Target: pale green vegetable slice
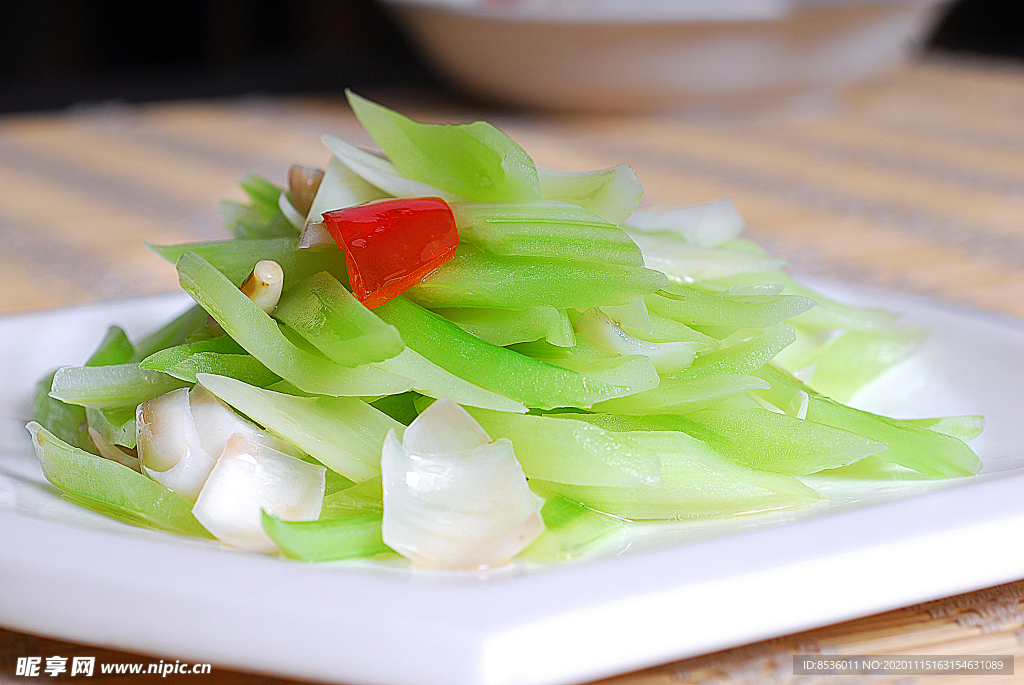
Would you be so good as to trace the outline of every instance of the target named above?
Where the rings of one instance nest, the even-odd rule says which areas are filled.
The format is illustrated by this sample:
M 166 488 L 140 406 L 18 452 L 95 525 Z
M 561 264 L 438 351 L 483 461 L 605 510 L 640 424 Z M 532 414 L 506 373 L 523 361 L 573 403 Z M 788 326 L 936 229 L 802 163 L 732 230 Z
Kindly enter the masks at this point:
M 984 416 L 977 415 L 966 415 L 964 416 L 955 416 L 906 420 L 907 423 L 929 429 L 958 439 L 964 442 L 968 442 L 978 437 L 983 431 L 985 424 Z
M 653 389 L 595 404 L 592 410 L 612 414 L 631 414 L 638 415 L 661 414 L 681 414 L 714 406 L 736 395 L 744 394 L 754 389 L 768 387 L 768 383 L 759 378 L 743 375 L 720 374 L 691 379 L 662 378 L 658 386 Z
M 780 326 L 753 337 L 699 356 L 689 368 L 672 376 L 680 379 L 697 378 L 716 374 L 747 375 L 771 361 L 783 349 L 794 340 L 795 336 L 792 326 Z
M 785 265 L 784 261 L 767 255 L 720 247 L 713 248 L 689 244 L 671 233 L 655 233 L 647 234 L 627 231 L 630 237 L 642 250 L 646 266 L 664 273 L 674 282 L 689 283 L 739 274 L 756 273 L 778 269 Z
M 257 388 L 228 377 L 199 374 L 199 382 L 215 395 L 271 432 L 292 443 L 327 467 L 356 482 L 367 480 L 379 476 L 381 450 L 384 436 L 392 429 L 401 434 L 403 425 L 361 400 L 349 397 L 299 397 Z
M 660 477 L 660 462 L 657 454 L 618 434 L 584 422 L 563 420 L 544 416 L 518 415 L 470 408 L 471 413 L 492 439 L 507 438 L 513 442 L 516 456 L 528 478 L 582 485 L 636 485 L 657 483 Z
M 721 295 L 704 292 L 696 288 L 678 284 L 670 284 L 657 293 L 644 298 L 650 311 L 688 325 L 709 325 L 742 328 L 768 328 L 801 314 L 815 306 L 814 300 L 806 297 L 789 295 L 767 296 L 735 296 Z
M 35 421 L 26 425 L 32 436 L 35 451 L 47 479 L 74 501 L 96 511 L 134 525 L 158 528 L 185 535 L 211 537 L 191 514 L 192 503 L 145 476 L 127 467 L 64 443 Z
M 457 195 L 428 184 L 406 178 L 397 170 L 392 162 L 380 156 L 354 146 L 341 139 L 326 134 L 321 137 L 322 142 L 340 162 L 366 182 L 388 195 L 396 197 L 440 197 L 450 202 L 462 199 Z
M 468 332 L 495 345 L 504 346 L 543 339 L 552 344 L 562 346 L 572 346 L 575 341 L 571 323 L 563 310 L 559 310 L 546 304 L 526 309 L 466 308 L 438 308 L 433 311 Z
M 704 203 L 670 208 L 648 208 L 635 210 L 623 224 L 629 230 L 644 233 L 673 232 L 689 243 L 707 247 L 712 247 L 737 237 L 745 230 L 745 222 L 737 210 L 731 198 L 726 197 Z
M 569 172 L 537 167 L 542 199 L 569 203 L 589 210 L 609 223 L 620 224 L 634 211 L 643 194 L 643 189 L 633 168 L 624 163 L 607 169 L 585 172 Z
M 365 366 L 349 369 L 297 346 L 284 335 L 274 320 L 250 300 L 222 274 L 199 256 L 192 253 L 185 253 L 179 259 L 177 265 L 181 285 L 221 326 L 240 345 L 273 372 L 302 390 L 310 393 L 337 396 L 359 396 L 392 394 L 408 390 L 412 386 L 408 380 L 376 368 Z
M 113 409 L 131 407 L 170 391 L 188 385 L 184 381 L 160 372 L 141 369 L 137 363 L 92 367 L 63 367 L 55 372 L 50 393 L 51 397 L 67 403 L 98 409 Z
M 624 530 L 625 524 L 622 520 L 602 513 L 554 493 L 548 493 L 536 486 L 531 487 L 547 499 L 541 511 L 546 530 L 516 558 L 527 561 L 545 563 L 575 559 L 586 553 L 603 541 Z
M 312 562 L 319 562 L 368 557 L 392 551 L 383 543 L 381 526 L 382 518 L 380 514 L 360 515 L 337 519 L 322 519 L 311 521 L 287 521 L 273 516 L 264 511 L 262 521 L 264 530 L 288 558 Z
M 428 184 L 469 199 L 502 202 L 540 200 L 540 188 L 535 164 L 526 152 L 508 136 L 490 124 L 480 121 L 464 124 L 428 124 L 417 122 L 347 90 L 346 95 L 355 115 L 403 176 L 416 181 Z

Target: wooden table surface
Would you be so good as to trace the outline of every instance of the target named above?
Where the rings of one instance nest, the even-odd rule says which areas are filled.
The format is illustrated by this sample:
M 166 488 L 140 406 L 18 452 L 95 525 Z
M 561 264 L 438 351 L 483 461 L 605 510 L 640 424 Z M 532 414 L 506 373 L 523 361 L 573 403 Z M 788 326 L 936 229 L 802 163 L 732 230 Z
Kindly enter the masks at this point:
M 896 288 L 1020 317 L 1024 315 L 1024 67 L 987 62 L 924 61 L 854 88 L 751 109 L 637 117 L 527 114 L 477 111 L 379 96 L 420 119 L 487 118 L 510 134 L 543 166 L 573 170 L 601 168 L 627 161 L 636 168 L 650 204 L 682 204 L 731 195 L 749 223 L 748 236 L 789 261 L 795 271 Z M 290 163 L 324 166 L 328 157 L 318 138 L 325 131 L 367 146 L 371 144 L 341 101 L 253 98 L 134 106 L 105 104 L 58 113 L 0 117 L 0 293 L 0 314 L 55 308 L 176 291 L 175 270 L 147 251 L 142 242 L 166 243 L 223 238 L 216 198 L 241 198 L 236 182 L 250 170 L 282 183 Z M 864 682 L 851 677 L 799 678 L 792 675 L 791 656 L 796 650 L 838 654 L 1012 654 L 1024 675 L 1024 580 L 1015 583 L 687 660 L 607 681 L 619 685 L 713 682 L 727 683 Z M 17 656 L 97 655 L 109 662 L 146 660 L 140 657 L 0 630 L 0 683 L 13 681 Z M 1010 682 L 1011 676 L 872 676 L 870 683 Z M 215 667 L 209 683 L 272 683 L 285 681 Z M 154 676 L 120 677 L 117 682 L 154 682 Z

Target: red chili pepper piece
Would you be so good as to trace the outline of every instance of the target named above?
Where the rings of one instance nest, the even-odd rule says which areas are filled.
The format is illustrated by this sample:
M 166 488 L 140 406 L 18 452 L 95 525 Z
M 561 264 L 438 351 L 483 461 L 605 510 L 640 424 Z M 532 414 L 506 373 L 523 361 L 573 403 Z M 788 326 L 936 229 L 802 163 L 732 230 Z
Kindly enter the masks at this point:
M 415 285 L 436 268 L 453 257 L 460 240 L 452 211 L 443 199 L 434 197 L 380 200 L 323 214 L 324 226 L 339 246 L 346 251 L 347 269 L 354 295 L 368 308 L 382 305 Z

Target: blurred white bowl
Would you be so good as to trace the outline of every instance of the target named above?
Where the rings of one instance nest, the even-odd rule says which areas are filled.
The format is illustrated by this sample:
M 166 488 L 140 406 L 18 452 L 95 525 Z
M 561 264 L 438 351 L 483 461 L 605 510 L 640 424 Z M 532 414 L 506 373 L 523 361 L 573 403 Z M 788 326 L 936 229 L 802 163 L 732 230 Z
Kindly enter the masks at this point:
M 542 108 L 629 111 L 672 109 L 696 104 L 772 98 L 838 85 L 877 74 L 901 62 L 932 26 L 940 0 L 385 0 L 399 21 L 405 25 L 423 50 L 456 84 L 485 99 Z

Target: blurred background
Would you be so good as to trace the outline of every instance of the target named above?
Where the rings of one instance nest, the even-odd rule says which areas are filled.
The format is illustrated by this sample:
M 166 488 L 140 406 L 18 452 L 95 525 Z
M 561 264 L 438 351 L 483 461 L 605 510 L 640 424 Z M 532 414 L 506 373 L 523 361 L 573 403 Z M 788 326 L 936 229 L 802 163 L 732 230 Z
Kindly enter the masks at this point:
M 285 3 L 268 0 L 159 0 L 143 3 L 114 0 L 42 0 L 32 3 L 8 3 L 0 29 L 0 112 L 13 112 L 64 108 L 77 104 L 111 101 L 138 102 L 252 94 L 337 94 L 347 87 L 362 89 L 382 87 L 416 91 L 454 93 L 447 81 L 430 66 L 384 6 L 372 0 L 300 0 Z M 1024 3 L 1019 0 L 960 0 L 946 7 L 926 43 L 925 50 L 1024 59 Z

